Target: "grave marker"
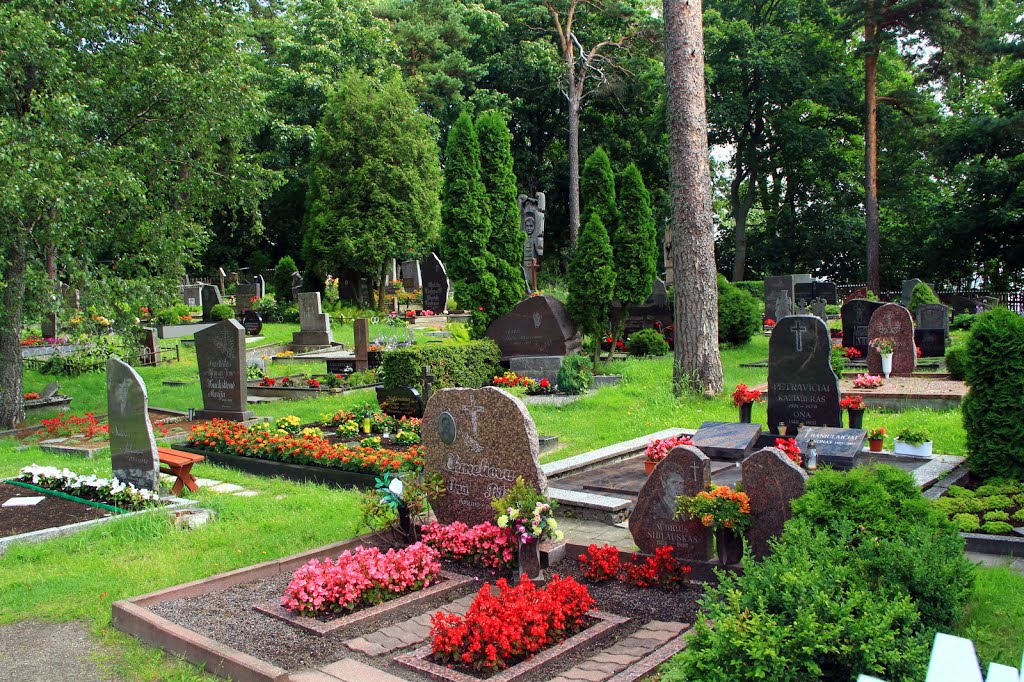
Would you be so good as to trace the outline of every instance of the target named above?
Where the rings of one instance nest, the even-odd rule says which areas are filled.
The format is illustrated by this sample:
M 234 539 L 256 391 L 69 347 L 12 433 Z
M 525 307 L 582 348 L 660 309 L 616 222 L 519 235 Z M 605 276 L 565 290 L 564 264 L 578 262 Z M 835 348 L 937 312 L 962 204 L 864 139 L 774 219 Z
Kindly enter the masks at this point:
M 422 262 L 420 267 L 423 287 L 422 292 L 423 309 L 439 314 L 447 313 L 447 301 L 449 296 L 450 286 L 445 267 L 436 253 L 430 253 Z
M 760 424 L 705 421 L 693 436 L 693 444 L 712 459 L 741 460 L 751 452 L 762 429 Z
M 746 458 L 741 465 L 743 488 L 749 498 L 752 524 L 746 534 L 754 557 L 762 558 L 770 554 L 769 540 L 782 533 L 784 523 L 792 516 L 791 501 L 803 494 L 809 476 L 779 450 L 775 448 L 764 448 Z
M 540 261 L 544 253 L 544 242 L 546 197 L 544 192 L 538 192 L 533 198 L 520 193 L 518 200 L 520 211 L 520 229 L 524 233 L 522 266 L 527 292 L 533 292 L 536 287 L 536 277 Z
M 299 308 L 300 332 L 294 332 L 292 344 L 298 350 L 305 350 L 332 345 L 333 339 L 329 316 L 321 310 L 320 292 L 304 292 L 296 294 L 296 299 Z
M 144 366 L 150 366 L 159 365 L 160 359 L 157 330 L 151 327 L 143 327 L 143 336 L 142 347 L 140 355 L 140 363 Z
M 791 316 L 777 321 L 769 342 L 768 381 L 768 423 L 771 433 L 778 433 L 778 424 L 783 423 L 790 427 L 800 425 L 841 426 L 838 380 L 831 367 L 831 342 L 827 326 L 814 316 Z
M 201 305 L 201 293 L 203 285 L 201 284 L 193 284 L 189 285 L 183 286 L 182 291 L 184 304 L 190 306 L 197 306 Z
M 130 483 L 141 489 L 158 490 L 159 458 L 148 412 L 148 398 L 145 384 L 135 370 L 118 358 L 110 358 L 107 362 L 107 396 L 111 462 L 114 477 L 125 483 Z
M 49 382 L 40 393 L 40 400 L 49 400 L 53 398 L 58 392 L 60 387 L 58 382 Z
M 214 322 L 212 313 L 215 306 L 223 303 L 220 290 L 214 285 L 202 285 L 200 292 L 200 296 L 202 308 L 202 322 Z
M 889 303 L 880 307 L 872 314 L 869 324 L 869 339 L 890 338 L 894 343 L 891 374 L 895 376 L 910 376 L 916 366 L 916 352 L 914 342 L 914 327 L 909 311 L 901 305 Z M 869 347 L 867 357 L 869 372 L 874 375 L 882 375 L 881 356 L 877 351 Z
M 908 306 L 912 297 L 912 293 L 917 284 L 922 283 L 922 280 L 915 278 L 903 280 L 901 287 L 901 304 L 904 306 Z
M 885 304 L 867 299 L 852 299 L 844 303 L 841 309 L 841 316 L 843 336 L 842 346 L 847 348 L 852 347 L 857 349 L 863 357 L 867 356 L 869 339 L 869 325 L 872 314 Z
M 855 458 L 863 449 L 867 431 L 863 429 L 831 428 L 824 427 L 806 427 L 800 431 L 795 439 L 805 459 L 810 441 L 814 440 L 817 457 L 818 465 L 829 465 L 836 469 L 847 470 L 853 467 Z
M 376 393 L 377 401 L 383 412 L 393 417 L 399 418 L 404 416 L 409 417 L 422 418 L 424 407 L 419 391 L 412 387 L 392 388 L 386 388 L 382 386 L 376 386 Z
M 195 416 L 200 419 L 224 419 L 232 421 L 245 421 L 253 418 L 253 412 L 247 408 L 246 362 L 245 353 L 245 330 L 237 320 L 229 319 L 195 333 L 195 342 L 204 408 L 196 412 Z
M 659 463 L 638 493 L 637 502 L 629 520 L 629 529 L 635 543 L 643 553 L 653 554 L 656 548 L 670 544 L 675 550 L 675 557 L 685 560 L 707 561 L 711 554 L 712 531 L 697 519 L 674 520 L 676 498 L 682 495 L 693 496 L 707 488 L 711 481 L 711 461 L 698 448 L 683 445 L 672 449 L 666 458 Z
M 487 330 L 486 336 L 494 340 L 500 348 L 503 359 L 525 356 L 563 356 L 578 352 L 582 349 L 582 336 L 570 317 L 563 303 L 550 295 L 530 296 L 518 303 L 512 310 L 493 321 Z
M 422 280 L 420 270 L 420 265 L 418 261 L 403 261 L 401 265 L 401 270 L 403 286 L 407 291 L 421 288 L 422 284 Z

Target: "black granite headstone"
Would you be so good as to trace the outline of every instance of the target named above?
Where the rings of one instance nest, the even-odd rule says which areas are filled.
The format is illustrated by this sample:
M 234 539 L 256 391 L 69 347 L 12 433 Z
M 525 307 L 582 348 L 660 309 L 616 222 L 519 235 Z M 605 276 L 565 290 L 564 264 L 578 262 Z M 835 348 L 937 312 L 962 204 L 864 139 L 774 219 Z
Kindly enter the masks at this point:
M 942 330 L 944 337 L 948 336 L 950 319 L 950 308 L 942 304 L 925 304 L 918 307 L 915 313 L 915 328 L 919 329 L 936 330 L 934 329 Z
M 377 401 L 382 410 L 390 416 L 399 418 L 404 416 L 409 417 L 422 418 L 424 405 L 418 390 L 410 387 L 394 388 L 386 388 L 379 385 L 376 389 Z
M 838 380 L 831 367 L 831 341 L 827 326 L 818 318 L 811 316 L 791 316 L 777 321 L 769 342 L 768 381 L 768 425 L 772 433 L 778 433 L 778 424 L 841 427 Z
M 853 299 L 846 302 L 841 309 L 841 317 L 843 336 L 842 346 L 847 348 L 852 347 L 860 351 L 863 357 L 867 356 L 869 338 L 869 325 L 872 314 L 879 308 L 883 306 L 882 302 L 865 299 Z
M 922 358 L 931 358 L 944 357 L 946 351 L 945 336 L 941 329 L 925 329 L 915 328 L 914 332 L 915 344 L 920 351 Z
M 802 300 L 805 304 L 809 304 L 815 299 L 819 298 L 824 299 L 826 304 L 835 305 L 838 301 L 837 290 L 836 286 L 833 282 L 825 281 L 813 281 L 809 282 L 798 282 L 794 284 L 794 299 L 798 305 Z
M 743 459 L 750 454 L 761 431 L 761 425 L 748 423 L 722 422 L 707 421 L 703 423 L 693 437 L 693 444 L 703 452 L 709 458 L 718 460 L 722 459 L 738 461 Z
M 803 428 L 795 438 L 806 463 L 809 443 L 814 440 L 818 466 L 827 465 L 836 469 L 847 470 L 853 467 L 855 457 L 863 449 L 867 431 L 863 429 L 831 428 L 816 426 Z
M 444 265 L 435 253 L 430 253 L 421 263 L 420 267 L 422 282 L 422 289 L 423 309 L 432 311 L 439 314 L 447 312 L 447 302 L 449 294 L 449 282 Z
M 242 421 L 254 418 L 253 412 L 247 409 L 246 363 L 245 352 L 245 330 L 237 320 L 229 319 L 195 333 L 195 343 L 204 408 L 196 413 L 196 417 L 203 419 L 217 418 L 235 421 Z
M 522 356 L 566 356 L 582 349 L 581 335 L 561 301 L 549 295 L 528 297 L 516 305 L 512 310 L 493 321 L 486 332 L 486 336 L 494 340 L 500 348 L 503 359 Z
M 247 310 L 241 314 L 241 323 L 244 330 L 247 335 L 254 336 L 259 335 L 262 330 L 263 322 L 261 316 L 255 311 L 251 310 Z
M 212 310 L 214 306 L 222 303 L 222 299 L 220 291 L 217 286 L 208 284 L 202 286 L 200 293 L 202 308 L 202 318 L 203 322 L 213 322 Z

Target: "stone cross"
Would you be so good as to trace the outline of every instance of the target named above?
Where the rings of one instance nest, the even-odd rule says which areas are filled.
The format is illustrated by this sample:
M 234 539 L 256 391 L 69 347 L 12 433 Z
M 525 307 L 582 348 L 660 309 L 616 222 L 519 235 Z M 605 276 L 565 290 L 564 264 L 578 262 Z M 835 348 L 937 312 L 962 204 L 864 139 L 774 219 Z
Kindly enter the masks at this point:
M 425 365 L 422 369 L 421 379 L 422 389 L 422 399 L 424 403 L 428 402 L 432 392 L 433 383 L 436 378 L 431 372 L 431 369 L 429 365 Z

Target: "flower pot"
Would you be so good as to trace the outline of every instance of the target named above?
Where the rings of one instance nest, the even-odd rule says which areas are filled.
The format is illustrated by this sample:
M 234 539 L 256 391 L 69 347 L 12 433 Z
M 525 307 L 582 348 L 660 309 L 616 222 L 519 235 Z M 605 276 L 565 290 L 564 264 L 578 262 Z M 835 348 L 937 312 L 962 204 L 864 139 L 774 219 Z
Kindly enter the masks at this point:
M 932 456 L 932 441 L 927 441 L 918 445 L 912 445 L 897 438 L 894 442 L 893 454 L 902 454 L 918 456 Z
M 852 409 L 848 409 L 848 423 L 850 429 L 858 429 L 862 428 L 864 411 L 863 409 L 858 410 Z
M 886 354 L 880 354 L 881 360 L 882 371 L 885 379 L 889 379 L 892 371 L 892 365 L 893 353 L 888 353 Z
M 715 538 L 716 550 L 719 562 L 722 566 L 735 564 L 739 562 L 742 556 L 743 550 L 742 539 L 730 529 L 726 528 L 720 528 L 715 531 Z
M 881 452 L 884 444 L 884 439 L 869 439 L 868 442 L 870 451 L 875 452 Z
M 543 572 L 541 566 L 539 547 L 539 541 L 535 541 L 523 542 L 521 539 L 518 544 L 517 563 L 517 582 L 521 581 L 522 576 L 527 576 L 534 582 L 543 581 Z
M 644 462 L 645 472 L 649 477 L 653 472 L 658 463 L 657 461 L 645 460 Z
M 739 419 L 740 423 L 751 423 L 752 411 L 752 403 L 747 403 L 739 406 L 740 419 Z

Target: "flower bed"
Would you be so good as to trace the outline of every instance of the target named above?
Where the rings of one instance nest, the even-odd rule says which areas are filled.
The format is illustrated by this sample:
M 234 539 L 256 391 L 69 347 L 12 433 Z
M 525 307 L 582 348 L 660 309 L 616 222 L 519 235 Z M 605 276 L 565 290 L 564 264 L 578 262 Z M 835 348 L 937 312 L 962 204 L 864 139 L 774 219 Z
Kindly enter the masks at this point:
M 516 554 L 516 543 L 511 530 L 507 528 L 500 528 L 488 521 L 471 527 L 459 521 L 444 525 L 434 521 L 421 527 L 421 541 L 439 552 L 441 558 L 456 560 L 492 569 L 507 568 L 513 565 Z
M 1011 536 L 1017 537 L 1013 527 L 1024 526 L 1024 484 L 1018 481 L 994 479 L 973 490 L 959 486 L 950 486 L 947 496 L 935 500 L 934 504 L 964 533 Z
M 586 578 L 595 582 L 602 582 L 614 579 L 642 588 L 655 586 L 668 589 L 678 588 L 687 584 L 692 568 L 681 563 L 673 556 L 674 548 L 669 545 L 656 548 L 654 556 L 645 556 L 638 553 L 633 554 L 628 563 L 622 563 L 618 548 L 610 545 L 599 547 L 595 544 L 590 544 L 585 553 L 578 556 L 581 568 Z
M 116 511 L 133 511 L 155 506 L 160 498 L 156 492 L 137 488 L 132 484 L 122 482 L 116 478 L 106 479 L 92 475 L 84 476 L 66 469 L 32 464 L 22 469 L 20 475 L 12 481 L 29 484 L 40 489 L 56 492 L 108 506 Z

